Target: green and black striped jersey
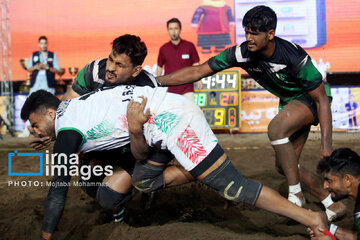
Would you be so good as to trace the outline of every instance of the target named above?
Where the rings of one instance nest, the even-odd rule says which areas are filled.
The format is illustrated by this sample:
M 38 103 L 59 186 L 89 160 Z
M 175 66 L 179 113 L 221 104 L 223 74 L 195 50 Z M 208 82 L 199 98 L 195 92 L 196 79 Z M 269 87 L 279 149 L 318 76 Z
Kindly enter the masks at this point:
M 96 60 L 88 64 L 78 72 L 76 79 L 72 87 L 73 90 L 80 95 L 82 95 L 96 90 L 102 87 L 113 85 L 105 81 L 106 67 L 107 58 L 99 60 Z M 141 86 L 145 86 L 156 87 L 161 85 L 154 76 L 148 72 L 143 69 L 138 76 L 133 79 L 132 85 Z
M 256 53 L 248 51 L 247 43 L 245 42 L 239 45 L 228 48 L 216 56 L 212 57 L 208 62 L 209 66 L 215 73 L 233 67 L 240 67 L 247 71 L 249 75 L 267 90 L 280 98 L 283 102 L 287 103 L 294 99 L 304 95 L 318 87 L 322 82 L 322 76 L 313 64 L 310 57 L 301 47 L 297 45 L 277 37 L 275 37 L 275 50 L 273 54 L 270 58 L 265 58 L 261 57 Z

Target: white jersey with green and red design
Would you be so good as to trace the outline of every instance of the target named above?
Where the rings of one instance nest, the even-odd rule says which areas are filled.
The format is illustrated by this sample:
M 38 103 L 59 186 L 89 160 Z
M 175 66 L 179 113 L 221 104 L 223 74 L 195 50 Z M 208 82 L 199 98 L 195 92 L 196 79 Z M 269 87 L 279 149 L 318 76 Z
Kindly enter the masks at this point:
M 209 66 L 215 73 L 232 67 L 240 67 L 247 71 L 249 75 L 267 90 L 277 96 L 285 103 L 302 96 L 315 89 L 322 83 L 322 76 L 313 64 L 308 54 L 299 46 L 280 38 L 275 37 L 275 50 L 273 54 L 270 58 L 264 58 L 248 50 L 247 43 L 245 42 L 239 45 L 228 48 L 216 56 L 212 57 L 208 62 Z
M 55 123 L 56 134 L 65 130 L 71 130 L 79 132 L 82 137 L 82 143 L 80 147 L 79 152 L 97 151 L 108 150 L 124 146 L 130 142 L 126 113 L 128 104 L 131 99 L 135 99 L 140 96 L 144 96 L 148 98 L 147 104 L 145 109 L 149 108 L 151 115 L 147 122 L 144 125 L 144 136 L 148 145 L 160 148 L 165 150 L 169 150 L 186 170 L 190 171 L 209 155 L 217 144 L 217 138 L 211 130 L 200 108 L 193 102 L 178 94 L 167 93 L 167 88 L 162 88 L 140 87 L 129 85 L 103 88 L 74 99 L 68 100 L 61 103 L 58 108 Z
M 109 87 L 102 88 L 96 91 L 85 94 L 77 98 L 62 102 L 57 110 L 57 116 L 55 122 L 56 135 L 63 130 L 74 130 L 78 132 L 83 136 L 82 143 L 79 151 L 83 152 L 108 150 L 123 146 L 129 143 L 129 137 L 126 114 L 128 104 L 131 99 L 135 99 L 139 96 L 145 96 L 148 98 L 147 107 L 155 112 L 161 103 L 167 91 L 167 88 L 135 87 L 134 85 L 129 85 L 125 86 Z

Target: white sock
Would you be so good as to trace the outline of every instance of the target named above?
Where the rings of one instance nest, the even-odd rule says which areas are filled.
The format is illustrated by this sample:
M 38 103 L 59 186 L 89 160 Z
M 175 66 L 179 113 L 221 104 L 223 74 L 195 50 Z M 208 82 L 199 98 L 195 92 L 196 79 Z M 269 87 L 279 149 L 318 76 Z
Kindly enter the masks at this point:
M 302 191 L 301 187 L 300 182 L 298 184 L 294 185 L 289 185 L 289 193 L 293 193 L 294 194 L 298 193 Z
M 329 194 L 325 199 L 320 202 L 324 205 L 325 208 L 328 208 L 334 203 L 331 197 L 331 194 Z

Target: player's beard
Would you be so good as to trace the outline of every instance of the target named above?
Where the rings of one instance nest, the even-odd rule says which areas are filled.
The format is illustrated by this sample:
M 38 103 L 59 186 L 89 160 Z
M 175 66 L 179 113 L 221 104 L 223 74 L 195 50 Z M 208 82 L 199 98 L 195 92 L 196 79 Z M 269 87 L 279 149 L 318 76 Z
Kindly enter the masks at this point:
M 331 193 L 331 197 L 334 202 L 337 202 L 341 200 L 350 197 L 348 196 L 350 195 L 346 194 L 337 193 L 333 191 Z
M 45 129 L 46 135 L 47 136 L 51 138 L 51 140 L 55 140 L 55 122 L 53 121 L 49 121 L 47 124 L 48 127 Z

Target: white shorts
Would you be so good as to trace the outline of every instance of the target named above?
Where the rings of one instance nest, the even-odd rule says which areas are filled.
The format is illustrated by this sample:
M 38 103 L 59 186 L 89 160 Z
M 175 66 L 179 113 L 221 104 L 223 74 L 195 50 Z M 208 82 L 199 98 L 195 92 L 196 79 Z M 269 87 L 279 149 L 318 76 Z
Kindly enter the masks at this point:
M 152 114 L 148 121 L 144 126 L 144 135 L 149 145 L 168 150 L 173 154 L 178 161 L 188 172 L 199 164 L 203 159 L 207 157 L 217 144 L 218 141 L 208 124 L 200 108 L 195 103 L 180 95 L 169 93 L 167 93 L 162 103 L 156 112 Z

